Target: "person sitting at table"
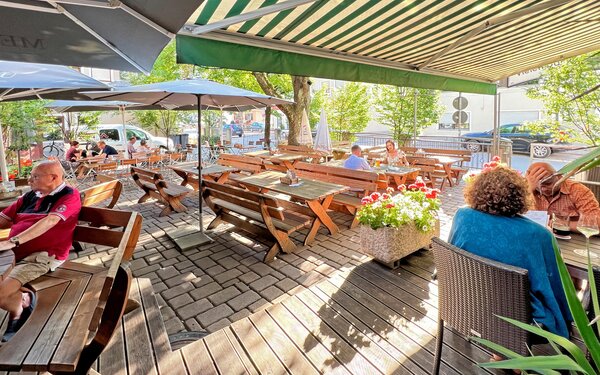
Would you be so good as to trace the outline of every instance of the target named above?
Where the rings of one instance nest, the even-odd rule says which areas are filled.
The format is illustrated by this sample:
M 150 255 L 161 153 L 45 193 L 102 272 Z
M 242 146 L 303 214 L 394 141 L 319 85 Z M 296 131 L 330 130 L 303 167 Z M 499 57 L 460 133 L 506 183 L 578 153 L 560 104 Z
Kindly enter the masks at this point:
M 357 170 L 371 170 L 371 168 L 367 161 L 361 155 L 361 147 L 358 145 L 353 145 L 351 149 L 351 154 L 348 159 L 345 160 L 343 165 L 345 168 Z
M 538 162 L 530 165 L 526 173 L 530 191 L 533 195 L 536 210 L 547 211 L 550 215 L 555 214 L 569 217 L 569 226 L 572 232 L 577 232 L 576 228 L 579 217 L 582 213 L 590 214 L 596 216 L 598 224 L 600 225 L 600 206 L 593 193 L 589 188 L 578 182 L 570 180 L 566 180 L 558 186 L 555 186 L 562 176 L 557 174 L 555 169 L 549 164 L 544 162 Z
M 105 155 L 105 157 L 108 157 L 112 155 L 116 156 L 118 155 L 118 151 L 113 147 L 109 145 L 107 145 L 105 141 L 101 140 L 97 143 L 100 150 L 101 150 L 100 155 Z
M 65 155 L 65 159 L 70 162 L 76 162 L 79 157 L 80 153 L 81 153 L 79 149 L 78 150 L 79 142 L 77 141 L 71 141 L 70 143 L 70 147 L 66 153 Z
M 140 142 L 140 146 L 138 147 L 137 152 L 145 152 L 147 153 L 151 151 L 151 150 L 147 145 L 147 141 L 145 140 L 141 140 Z
M 388 165 L 398 165 L 398 164 L 402 165 L 409 166 L 409 163 L 404 152 L 400 150 L 396 149 L 395 143 L 391 140 L 386 140 L 386 161 Z
M 554 237 L 548 229 L 520 215 L 526 212 L 533 203 L 526 179 L 510 168 L 503 166 L 499 166 L 475 176 L 464 189 L 464 195 L 467 207 L 459 208 L 454 217 L 449 237 L 450 243 L 471 253 L 500 262 L 528 270 L 533 321 L 543 325 L 546 330 L 568 338 L 571 317 L 561 282 L 553 248 Z
M 137 137 L 133 136 L 129 139 L 127 146 L 127 155 L 130 159 L 132 158 L 134 153 L 137 152 L 137 151 L 134 145 L 137 141 Z
M 2 339 L 3 343 L 10 340 L 31 315 L 36 303 L 35 293 L 23 286 L 29 282 L 55 269 L 67 259 L 72 243 L 74 231 L 81 206 L 80 195 L 77 190 L 66 185 L 63 179 L 63 169 L 57 161 L 44 161 L 34 167 L 29 180 L 31 191 L 23 195 L 14 203 L 0 213 L 0 228 L 10 228 L 9 239 L 0 242 L 0 251 L 13 249 L 17 263 L 5 279 L 0 282 L 0 308 L 9 312 L 9 319 L 7 328 Z

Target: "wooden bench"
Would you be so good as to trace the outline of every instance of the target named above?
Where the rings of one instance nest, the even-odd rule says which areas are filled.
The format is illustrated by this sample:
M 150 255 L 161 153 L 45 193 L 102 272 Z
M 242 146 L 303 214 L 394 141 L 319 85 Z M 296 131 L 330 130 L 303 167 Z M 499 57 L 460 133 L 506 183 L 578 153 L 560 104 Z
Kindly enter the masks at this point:
M 315 150 L 311 147 L 304 145 L 278 145 L 278 149 L 280 153 L 294 154 L 306 156 L 307 159 L 311 159 L 313 163 L 319 163 L 321 159 L 325 154 L 319 151 Z
M 276 242 L 266 253 L 263 260 L 268 263 L 281 251 L 288 253 L 293 252 L 296 246 L 289 237 L 291 233 L 310 226 L 315 215 L 306 207 L 267 195 L 248 191 L 235 186 L 220 184 L 208 181 L 203 181 L 203 196 L 207 204 L 217 216 L 209 225 L 207 229 L 212 229 L 224 222 L 233 224 L 238 228 L 267 238 Z
M 463 167 L 463 162 L 470 162 L 472 158 L 472 153 L 470 150 L 462 149 L 450 149 L 428 148 L 422 148 L 423 151 L 430 156 L 447 156 L 462 159 L 459 165 L 453 165 L 451 170 L 456 181 L 458 184 L 461 175 L 467 172 L 469 168 Z M 406 154 L 416 156 L 415 154 L 418 149 L 415 147 L 402 147 L 402 149 Z
M 159 216 L 164 216 L 169 214 L 174 211 L 179 212 L 183 212 L 187 211 L 187 207 L 181 203 L 181 199 L 191 192 L 191 190 L 176 184 L 165 181 L 161 174 L 150 170 L 135 167 L 131 167 L 131 174 L 134 181 L 145 193 L 137 202 L 142 203 L 151 198 L 157 199 L 166 206 L 161 212 Z
M 106 208 L 113 208 L 117 203 L 122 191 L 123 186 L 120 181 L 104 175 L 97 175 L 96 179 L 102 183 L 99 184 L 80 191 L 81 201 L 82 206 L 91 206 L 106 200 L 111 199 Z
M 249 156 L 229 154 L 223 153 L 225 154 L 221 154 L 217 160 L 217 164 L 225 166 L 233 167 L 238 169 L 246 174 L 253 174 L 261 172 L 264 169 L 263 164 L 263 160 L 259 158 Z
M 86 374 L 109 342 L 115 330 L 120 324 L 127 303 L 131 278 L 131 274 L 127 266 L 122 263 L 131 260 L 141 230 L 142 218 L 138 213 L 90 207 L 82 207 L 74 234 L 74 240 L 95 245 L 108 246 L 117 248 L 109 268 L 98 267 L 70 261 L 65 262 L 55 271 L 42 276 L 25 286 L 36 293 L 37 303 L 30 317 L 12 339 L 0 347 L 0 371 L 35 371 L 65 374 Z
M 446 171 L 440 168 L 434 158 L 417 157 L 411 156 L 407 156 L 407 160 L 408 160 L 411 166 L 421 169 L 419 173 L 423 179 L 426 184 L 432 187 L 437 187 L 438 180 L 442 180 L 439 184 L 439 189 L 442 190 L 446 179 L 450 179 L 452 177 L 447 175 Z
M 378 189 L 378 184 L 379 176 L 376 172 L 352 170 L 345 168 L 302 162 L 295 163 L 296 172 L 300 177 L 343 185 L 350 187 L 351 191 L 348 193 L 336 194 L 330 208 L 342 212 L 355 216 L 350 228 L 355 228 L 358 224 L 356 217 L 357 210 L 361 205 L 361 198 Z

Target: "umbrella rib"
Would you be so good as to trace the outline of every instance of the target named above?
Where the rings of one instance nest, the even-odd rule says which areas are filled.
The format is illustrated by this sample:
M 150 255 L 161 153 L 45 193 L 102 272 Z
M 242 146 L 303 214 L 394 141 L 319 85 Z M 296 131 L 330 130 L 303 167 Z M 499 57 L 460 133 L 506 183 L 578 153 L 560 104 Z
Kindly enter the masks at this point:
M 131 8 L 122 2 L 119 2 L 119 8 L 123 10 L 159 32 L 171 39 L 175 38 L 175 34 L 171 32 L 142 14 L 135 10 Z
M 10 92 L 14 89 L 11 88 L 7 89 L 1 93 L 0 94 L 0 100 L 2 100 L 6 94 L 10 93 Z
M 167 93 L 167 95 L 163 97 L 156 101 L 157 102 L 152 103 L 152 105 L 158 105 L 158 103 L 168 98 L 174 94 L 172 93 Z

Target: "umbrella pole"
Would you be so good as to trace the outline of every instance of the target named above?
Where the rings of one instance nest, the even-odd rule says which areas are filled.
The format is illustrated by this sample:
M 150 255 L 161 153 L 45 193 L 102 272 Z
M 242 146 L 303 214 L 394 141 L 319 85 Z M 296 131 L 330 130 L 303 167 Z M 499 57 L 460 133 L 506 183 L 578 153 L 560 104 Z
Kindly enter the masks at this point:
M 0 124 L 0 171 L 2 178 L 2 183 L 6 186 L 7 186 L 8 178 L 8 172 L 6 162 L 6 158 L 4 146 L 3 131 L 1 123 Z
M 128 154 L 128 144 L 129 140 L 127 137 L 126 127 L 125 120 L 125 106 L 120 104 L 119 108 L 121 115 L 122 122 L 123 126 L 123 133 L 124 137 L 123 142 L 124 150 L 124 154 L 127 158 L 131 158 L 132 156 Z

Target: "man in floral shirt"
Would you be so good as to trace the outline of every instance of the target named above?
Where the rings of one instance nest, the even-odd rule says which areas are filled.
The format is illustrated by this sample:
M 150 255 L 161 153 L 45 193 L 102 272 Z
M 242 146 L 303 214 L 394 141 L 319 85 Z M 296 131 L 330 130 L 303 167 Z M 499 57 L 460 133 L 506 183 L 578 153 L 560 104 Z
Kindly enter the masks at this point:
M 17 201 L 0 213 L 0 228 L 10 228 L 9 240 L 0 241 L 0 251 L 13 249 L 17 263 L 6 278 L 0 284 L 0 308 L 9 312 L 9 322 L 2 341 L 7 341 L 21 328 L 32 312 L 35 305 L 36 298 L 33 292 L 22 287 L 27 283 L 55 269 L 67 259 L 73 239 L 73 235 L 81 205 L 79 191 L 65 185 L 63 175 L 63 169 L 59 163 L 46 161 L 33 168 L 29 181 L 32 190 L 19 198 Z

